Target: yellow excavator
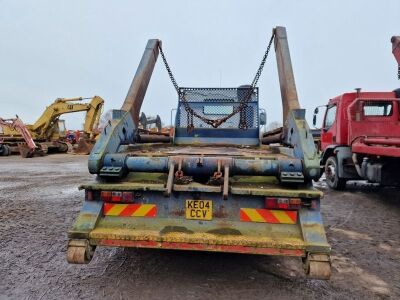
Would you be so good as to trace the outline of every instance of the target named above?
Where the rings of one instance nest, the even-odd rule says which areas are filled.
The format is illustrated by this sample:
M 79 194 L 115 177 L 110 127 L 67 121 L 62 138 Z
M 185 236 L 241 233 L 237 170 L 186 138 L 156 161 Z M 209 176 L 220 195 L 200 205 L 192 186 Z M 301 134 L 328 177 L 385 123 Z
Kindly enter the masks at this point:
M 88 154 L 95 141 L 98 134 L 97 128 L 104 103 L 104 101 L 100 96 L 95 96 L 90 98 L 85 98 L 81 97 L 75 98 L 58 98 L 49 106 L 45 110 L 35 123 L 30 125 L 25 125 L 33 139 L 44 153 L 53 152 L 66 152 L 72 148 L 66 138 L 66 132 L 63 120 L 58 119 L 65 114 L 86 111 L 84 127 L 74 152 L 80 154 Z M 21 142 L 24 142 L 24 138 L 19 131 L 10 127 L 4 126 L 0 135 L 0 139 L 4 145 L 7 145 L 10 150 L 9 153 L 14 152 L 21 152 Z M 92 99 L 89 103 L 83 103 L 82 100 Z

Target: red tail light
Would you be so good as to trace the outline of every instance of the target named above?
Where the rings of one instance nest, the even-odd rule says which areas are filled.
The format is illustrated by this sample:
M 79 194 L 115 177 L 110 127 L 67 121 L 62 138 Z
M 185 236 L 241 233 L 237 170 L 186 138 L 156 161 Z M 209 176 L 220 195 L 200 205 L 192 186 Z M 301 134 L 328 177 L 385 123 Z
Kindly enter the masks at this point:
M 117 191 L 113 191 L 111 197 L 111 201 L 114 202 L 121 202 L 122 198 L 122 192 Z
M 269 197 L 265 199 L 265 207 L 268 209 L 272 209 L 291 210 L 297 210 L 301 208 L 301 199 L 299 198 L 271 198 Z
M 280 209 L 286 210 L 289 209 L 289 199 L 285 198 L 279 198 L 277 201 L 277 208 Z
M 277 208 L 277 198 L 266 198 L 265 203 L 266 208 L 268 209 L 272 209 Z
M 100 198 L 103 202 L 133 202 L 134 198 L 133 196 L 133 192 L 110 191 L 101 191 Z
M 101 191 L 101 193 L 100 197 L 102 201 L 106 202 L 111 201 L 112 192 L 110 191 Z

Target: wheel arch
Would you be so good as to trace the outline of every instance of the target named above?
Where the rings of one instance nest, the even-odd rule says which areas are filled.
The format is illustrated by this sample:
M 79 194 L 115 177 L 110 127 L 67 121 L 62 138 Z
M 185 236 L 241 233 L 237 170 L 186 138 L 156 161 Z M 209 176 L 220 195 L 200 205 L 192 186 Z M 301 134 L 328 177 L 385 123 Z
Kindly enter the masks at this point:
M 332 156 L 336 157 L 338 166 L 338 175 L 342 178 L 347 178 L 349 179 L 354 178 L 354 175 L 348 172 L 348 170 L 343 168 L 343 164 L 345 160 L 347 160 L 351 159 L 352 152 L 350 147 L 346 146 L 344 146 L 332 145 L 327 148 L 321 156 L 321 160 L 320 162 L 321 166 L 324 166 L 328 158 Z
M 328 146 L 324 151 L 321 156 L 320 163 L 321 166 L 324 166 L 326 162 L 326 161 L 330 156 L 334 156 L 335 155 L 334 150 L 338 147 L 335 145 L 330 145 L 332 146 Z

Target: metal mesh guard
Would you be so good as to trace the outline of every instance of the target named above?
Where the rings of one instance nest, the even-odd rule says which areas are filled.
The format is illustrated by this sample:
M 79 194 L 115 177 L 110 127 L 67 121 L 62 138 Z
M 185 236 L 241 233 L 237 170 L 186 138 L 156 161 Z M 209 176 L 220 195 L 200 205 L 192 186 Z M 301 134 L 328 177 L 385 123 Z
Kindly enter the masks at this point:
M 244 98 L 247 92 L 248 88 L 180 88 L 180 93 L 183 93 L 191 108 L 198 114 L 210 119 L 219 119 L 229 114 L 240 105 L 240 101 Z M 249 128 L 258 128 L 258 88 L 254 88 L 245 111 L 246 122 Z M 187 113 L 181 99 L 179 99 L 179 108 L 177 114 L 177 127 L 187 127 L 188 123 L 187 117 Z M 237 113 L 219 127 L 220 128 L 239 128 L 240 113 Z M 193 122 L 194 128 L 212 128 L 212 126 L 207 124 L 198 118 L 194 117 Z

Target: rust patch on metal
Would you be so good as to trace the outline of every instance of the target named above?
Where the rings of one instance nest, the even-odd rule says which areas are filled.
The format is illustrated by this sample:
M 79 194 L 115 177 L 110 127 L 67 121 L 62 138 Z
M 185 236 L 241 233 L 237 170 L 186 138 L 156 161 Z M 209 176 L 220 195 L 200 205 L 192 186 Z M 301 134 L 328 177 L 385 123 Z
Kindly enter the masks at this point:
M 177 216 L 184 216 L 185 214 L 185 210 L 183 209 L 179 209 L 177 210 L 171 211 L 171 214 Z
M 225 218 L 229 215 L 228 214 L 225 210 L 225 209 L 224 205 L 220 205 L 217 210 L 216 209 L 213 213 L 213 217 L 218 218 Z
M 160 232 L 161 236 L 162 235 L 169 233 L 174 232 L 189 234 L 193 234 L 194 232 L 190 230 L 185 227 L 181 226 L 165 226 Z
M 230 228 L 222 228 L 218 229 L 215 229 L 207 231 L 207 233 L 209 233 L 219 235 L 242 235 L 242 233 L 238 230 Z
M 305 251 L 301 249 L 272 248 L 262 247 L 256 247 L 237 245 L 219 245 L 199 243 L 191 243 L 169 242 L 145 241 L 137 240 L 139 241 L 124 240 L 102 239 L 93 241 L 98 245 L 113 246 L 128 247 L 151 248 L 172 249 L 205 251 L 220 252 L 245 253 L 253 254 L 268 255 L 295 256 L 301 257 L 305 257 Z

